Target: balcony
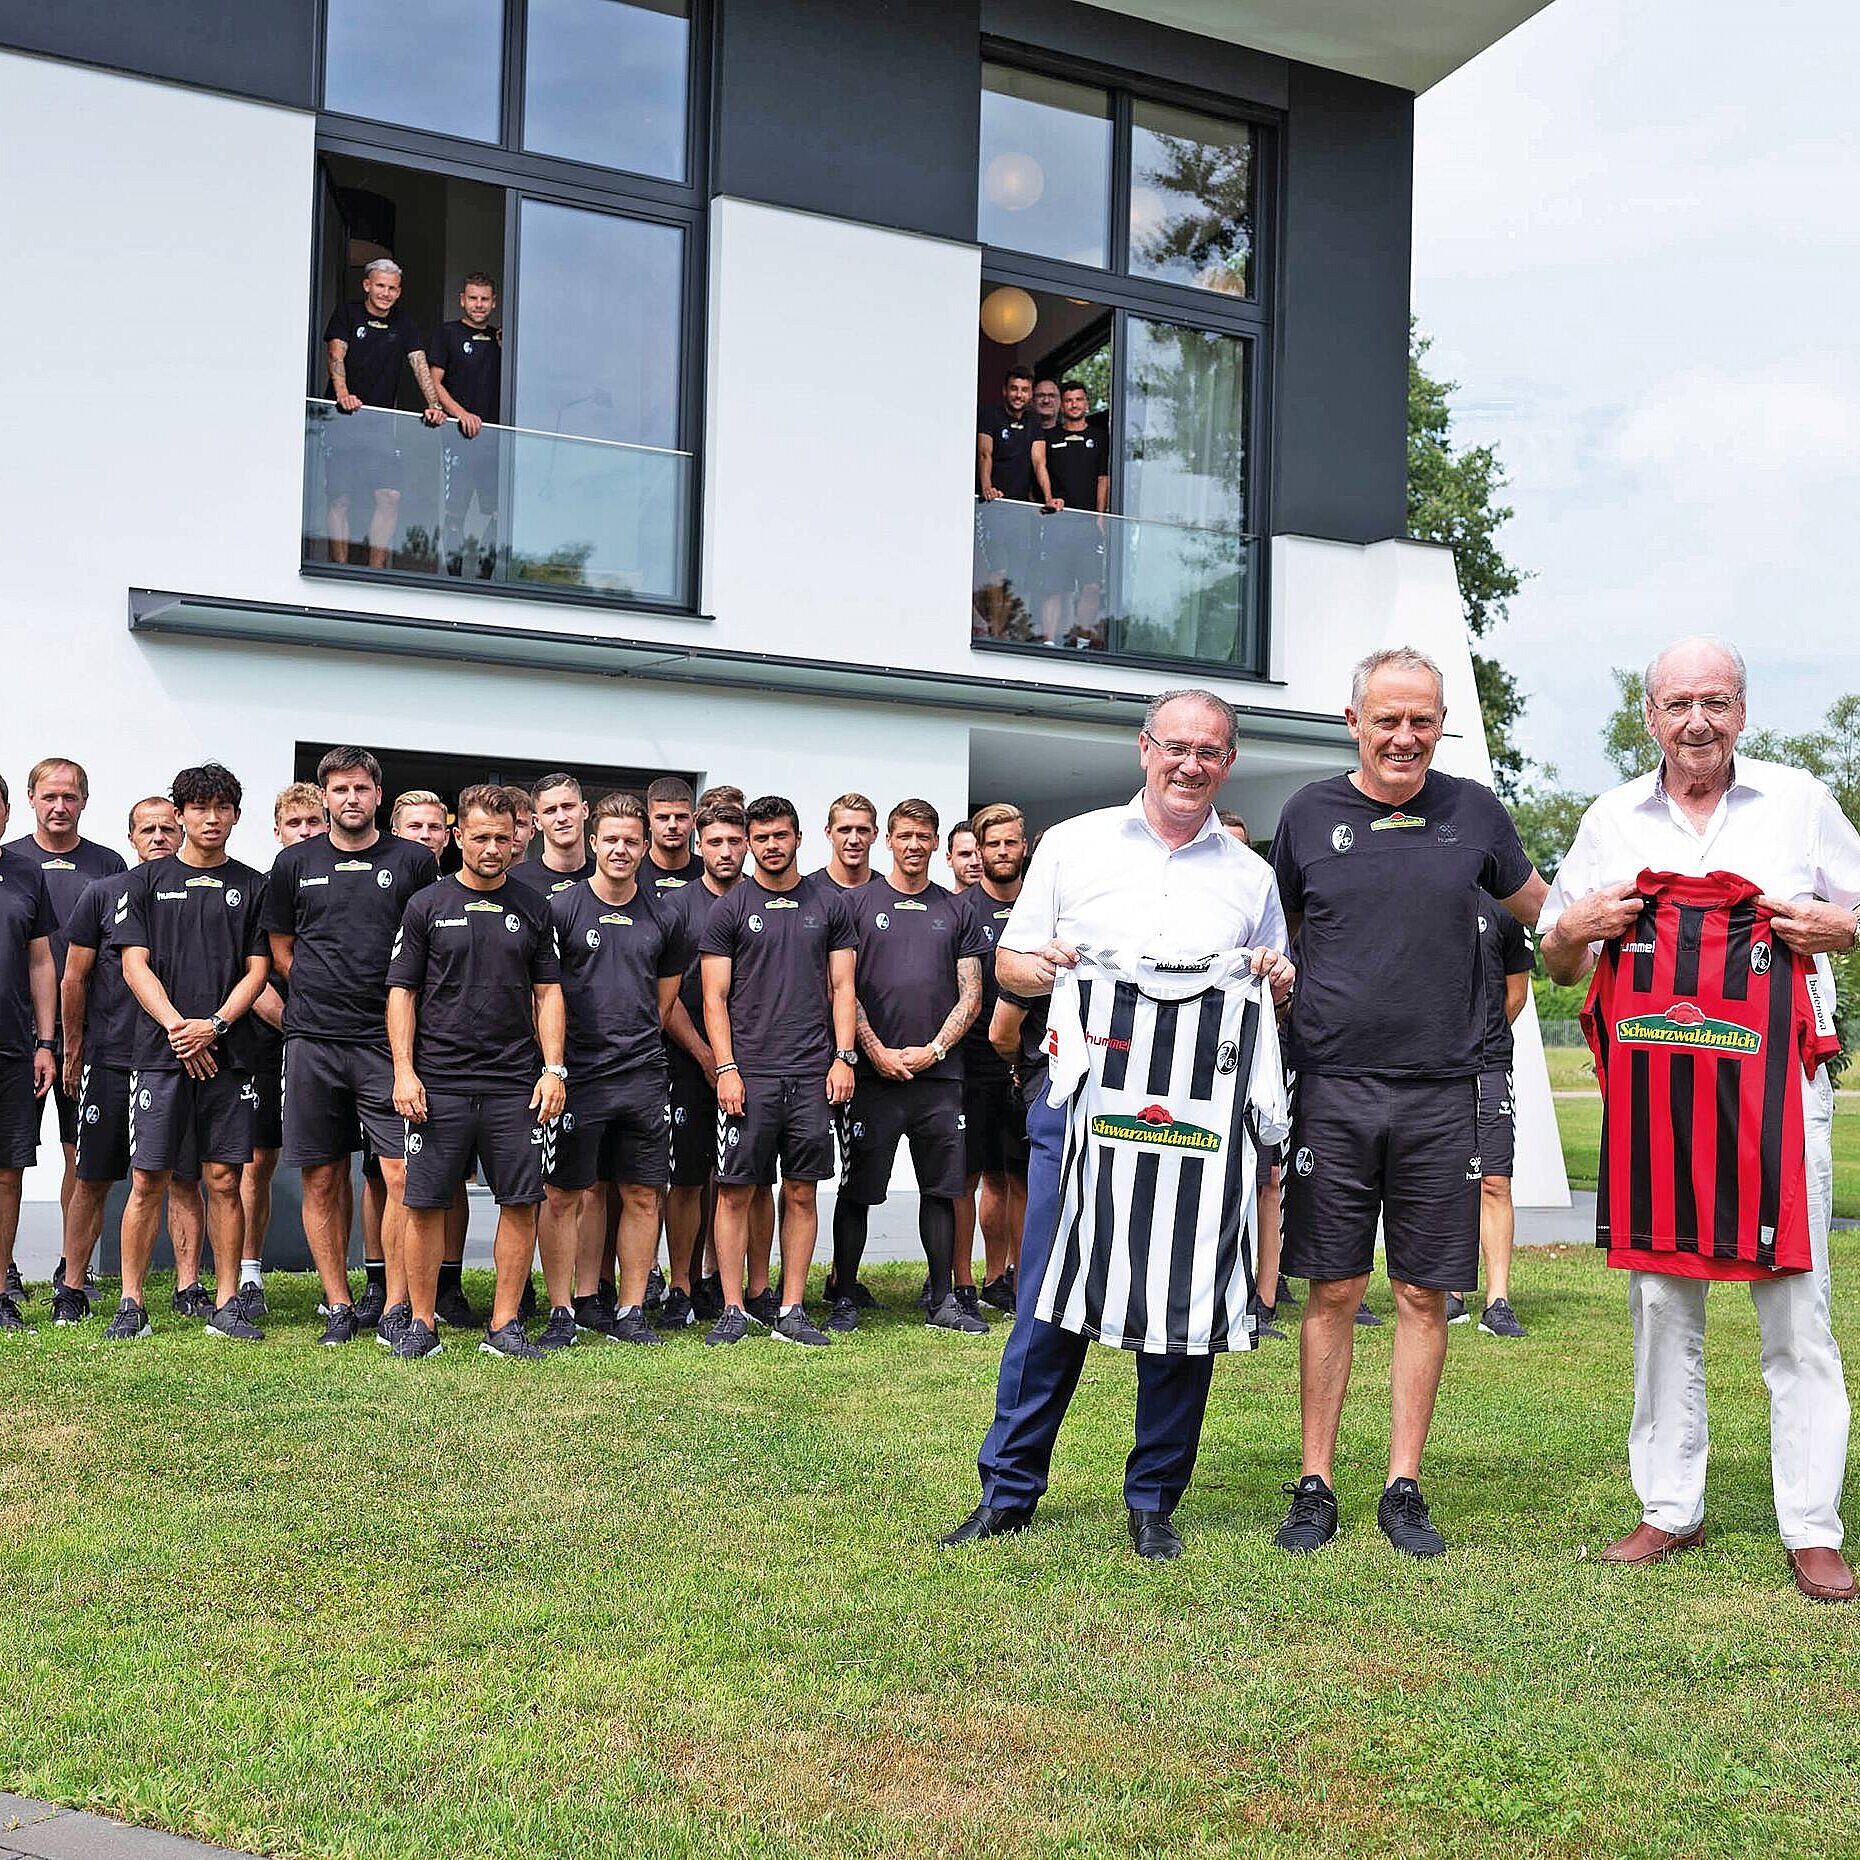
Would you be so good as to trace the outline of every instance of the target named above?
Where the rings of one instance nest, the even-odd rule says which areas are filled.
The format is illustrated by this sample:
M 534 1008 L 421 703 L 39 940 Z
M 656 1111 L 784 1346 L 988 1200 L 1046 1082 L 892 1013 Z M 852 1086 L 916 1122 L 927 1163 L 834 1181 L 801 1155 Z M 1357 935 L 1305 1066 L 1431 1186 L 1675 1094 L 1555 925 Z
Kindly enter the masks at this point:
M 1261 670 L 1257 627 L 1258 539 L 1234 531 L 1070 510 L 1049 512 L 1034 504 L 1003 499 L 975 504 L 972 641 L 983 648 L 1050 648 L 1251 676 Z
M 508 593 L 549 593 L 619 605 L 691 608 L 693 456 L 686 453 L 488 424 L 467 441 L 455 423 L 431 428 L 416 414 L 366 407 L 346 416 L 329 400 L 306 402 L 302 560 L 317 573 L 353 573 Z

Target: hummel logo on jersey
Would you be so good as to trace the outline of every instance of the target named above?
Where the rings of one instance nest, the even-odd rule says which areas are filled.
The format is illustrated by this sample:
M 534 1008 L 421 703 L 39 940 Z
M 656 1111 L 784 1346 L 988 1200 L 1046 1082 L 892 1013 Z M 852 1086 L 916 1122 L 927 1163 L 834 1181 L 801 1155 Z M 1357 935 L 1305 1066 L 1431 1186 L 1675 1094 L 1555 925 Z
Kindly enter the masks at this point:
M 434 928 L 449 927 L 466 927 L 468 923 L 467 917 L 461 916 L 456 918 L 448 919 L 443 918 L 434 920 Z M 401 949 L 401 935 L 397 932 L 391 955 L 398 956 Z
M 1315 1155 L 1309 1147 L 1301 1147 L 1297 1152 L 1294 1159 L 1294 1169 L 1300 1177 L 1309 1177 L 1315 1170 Z
M 330 880 L 327 875 L 312 877 L 300 878 L 298 882 L 300 891 L 302 889 L 329 886 Z
M 1759 941 L 1752 944 L 1749 958 L 1751 970 L 1757 974 L 1767 973 L 1771 965 L 1771 948 L 1769 943 Z
M 1470 1159 L 1465 1179 L 1470 1181 L 1480 1179 L 1482 1172 L 1482 1157 L 1475 1153 Z
M 187 893 L 183 891 L 171 891 L 165 892 L 157 891 L 155 896 L 158 901 L 187 901 Z
M 259 1101 L 255 1083 L 249 1080 L 241 1089 L 239 1096 L 241 1102 L 248 1103 L 256 1107 Z
M 1347 852 L 1354 844 L 1354 832 L 1348 824 L 1339 824 L 1332 829 L 1331 842 L 1334 850 L 1340 853 Z
M 1640 955 L 1651 955 L 1655 953 L 1655 944 L 1649 940 L 1644 942 L 1627 942 L 1622 945 L 1625 952 Z
M 368 871 L 373 869 L 372 862 L 355 859 L 338 861 L 332 869 L 336 872 L 345 872 Z
M 1426 825 L 1425 817 L 1409 814 L 1398 808 L 1386 815 L 1371 822 L 1371 832 L 1408 828 L 1418 828 Z
M 1157 974 L 1179 974 L 1190 975 L 1206 973 L 1211 966 L 1211 958 L 1204 957 L 1200 959 L 1181 961 L 1158 961 L 1151 964 L 1151 969 Z
M 1128 1039 L 1095 1033 L 1087 1029 L 1084 1035 L 1087 1044 L 1124 1052 L 1130 1051 L 1132 1045 Z M 1056 1050 L 1050 1043 L 1049 1053 Z
M 1217 1132 L 1201 1126 L 1177 1121 L 1165 1107 L 1153 1102 L 1134 1116 L 1096 1115 L 1089 1120 L 1092 1134 L 1102 1138 L 1210 1152 L 1219 1151 L 1223 1139 Z
M 532 1128 L 530 1135 L 530 1142 L 532 1146 L 542 1147 L 546 1140 L 545 1130 L 541 1124 Z
M 1626 1045 L 1677 1047 L 1714 1050 L 1739 1056 L 1752 1056 L 1762 1051 L 1763 1034 L 1728 1020 L 1708 1018 L 1696 1004 L 1682 1000 L 1668 1007 L 1661 1016 L 1635 1015 L 1616 1023 L 1616 1039 Z

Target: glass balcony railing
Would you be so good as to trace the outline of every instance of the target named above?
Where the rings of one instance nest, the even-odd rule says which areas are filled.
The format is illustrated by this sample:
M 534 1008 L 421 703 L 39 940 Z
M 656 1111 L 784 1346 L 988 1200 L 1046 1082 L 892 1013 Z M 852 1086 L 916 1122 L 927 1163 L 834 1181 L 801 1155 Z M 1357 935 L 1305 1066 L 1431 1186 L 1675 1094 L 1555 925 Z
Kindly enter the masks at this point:
M 1030 644 L 1253 671 L 1258 539 L 1233 531 L 1069 510 L 1051 513 L 1034 504 L 1003 499 L 976 503 L 972 628 L 976 641 Z
M 605 598 L 690 606 L 691 454 L 487 424 L 469 440 L 454 422 L 431 428 L 417 414 L 367 408 L 345 415 L 331 401 L 312 399 L 306 405 L 303 560 L 517 588 L 546 588 Z

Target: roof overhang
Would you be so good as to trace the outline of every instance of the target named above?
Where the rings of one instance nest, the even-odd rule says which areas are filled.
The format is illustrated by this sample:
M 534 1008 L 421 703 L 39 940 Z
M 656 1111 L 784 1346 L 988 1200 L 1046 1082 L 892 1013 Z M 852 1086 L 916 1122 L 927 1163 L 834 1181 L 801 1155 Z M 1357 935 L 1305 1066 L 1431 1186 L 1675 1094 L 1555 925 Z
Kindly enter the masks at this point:
M 1549 0 L 1088 0 L 1089 4 L 1132 17 L 1356 75 L 1419 93 L 1439 82 L 1549 4 Z

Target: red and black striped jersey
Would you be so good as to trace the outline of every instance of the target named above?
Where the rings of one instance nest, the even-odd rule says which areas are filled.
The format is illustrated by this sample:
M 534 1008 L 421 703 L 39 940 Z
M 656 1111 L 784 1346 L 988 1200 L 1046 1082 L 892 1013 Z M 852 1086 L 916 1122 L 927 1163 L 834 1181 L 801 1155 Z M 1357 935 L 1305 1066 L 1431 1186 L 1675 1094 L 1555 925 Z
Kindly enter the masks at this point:
M 1810 960 L 1798 957 L 1773 933 L 1756 884 L 1723 871 L 1696 878 L 1643 870 L 1636 882 L 1644 905 L 1634 929 L 1603 947 L 1582 1017 L 1603 1090 L 1603 1117 L 1597 1200 L 1597 1239 L 1614 1266 L 1708 1278 L 1748 1280 L 1810 1267 L 1802 1096 L 1805 1080 L 1837 1047 L 1829 1004 Z

